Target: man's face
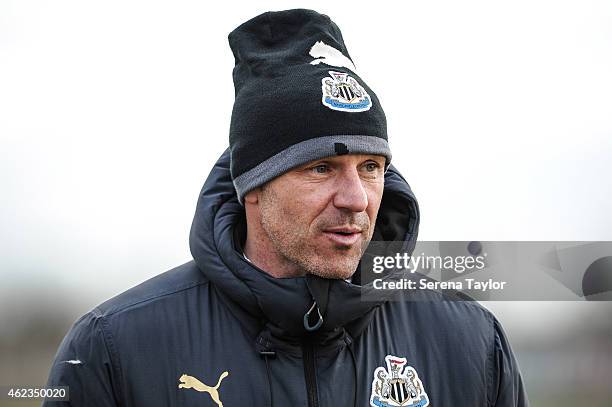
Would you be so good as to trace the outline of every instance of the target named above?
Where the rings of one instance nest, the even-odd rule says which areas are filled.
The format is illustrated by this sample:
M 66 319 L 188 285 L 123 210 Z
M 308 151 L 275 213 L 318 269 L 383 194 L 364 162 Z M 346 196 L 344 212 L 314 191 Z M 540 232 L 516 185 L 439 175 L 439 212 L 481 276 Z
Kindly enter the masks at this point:
M 367 243 L 371 239 L 384 188 L 384 171 L 385 157 L 376 155 L 349 155 L 331 157 L 311 162 L 294 169 L 272 180 L 259 190 L 258 202 L 261 226 L 279 262 L 294 268 L 300 275 L 309 273 L 328 278 L 345 279 L 351 277 L 356 269 Z

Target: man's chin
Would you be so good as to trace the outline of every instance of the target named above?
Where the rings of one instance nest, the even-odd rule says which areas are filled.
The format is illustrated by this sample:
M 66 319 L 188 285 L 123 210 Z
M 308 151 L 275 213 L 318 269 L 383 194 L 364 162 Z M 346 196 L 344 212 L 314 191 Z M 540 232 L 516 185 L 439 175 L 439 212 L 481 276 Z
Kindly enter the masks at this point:
M 345 280 L 352 277 L 359 265 L 359 261 L 361 258 L 361 245 L 355 245 L 353 246 L 339 249 L 335 248 L 326 248 L 319 251 L 316 262 L 318 266 L 312 273 L 321 277 Z
M 359 263 L 359 259 L 355 260 L 354 256 L 346 257 L 348 256 L 329 255 L 331 256 L 321 256 L 315 267 L 310 267 L 309 273 L 325 278 L 332 279 L 340 279 L 345 280 L 351 278 L 355 272 Z

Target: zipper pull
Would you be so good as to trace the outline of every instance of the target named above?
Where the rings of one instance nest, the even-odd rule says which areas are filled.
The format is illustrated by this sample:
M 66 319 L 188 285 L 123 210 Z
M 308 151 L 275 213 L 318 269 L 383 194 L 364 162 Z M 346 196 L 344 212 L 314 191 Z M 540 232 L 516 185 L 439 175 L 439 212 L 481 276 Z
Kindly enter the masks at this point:
M 323 323 L 323 317 L 317 304 L 316 299 L 310 308 L 304 315 L 303 320 L 304 328 L 309 332 L 315 331 L 319 329 Z M 314 311 L 315 307 L 318 315 L 318 321 L 314 325 L 310 325 L 310 317 L 312 312 Z

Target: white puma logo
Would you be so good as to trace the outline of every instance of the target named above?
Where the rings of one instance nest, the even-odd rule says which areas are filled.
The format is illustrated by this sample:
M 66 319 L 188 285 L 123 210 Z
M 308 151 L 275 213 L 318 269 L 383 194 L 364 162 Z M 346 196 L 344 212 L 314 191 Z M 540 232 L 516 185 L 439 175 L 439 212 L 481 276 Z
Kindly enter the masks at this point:
M 205 392 L 209 393 L 212 399 L 219 407 L 223 407 L 223 403 L 221 401 L 219 396 L 218 389 L 222 380 L 230 374 L 225 370 L 220 376 L 218 381 L 215 387 L 211 387 L 203 383 L 195 377 L 184 374 L 179 379 L 181 383 L 179 383 L 178 388 L 193 389 L 199 392 Z
M 310 55 L 316 59 L 310 62 L 310 64 L 315 65 L 321 63 L 337 67 L 344 67 L 350 69 L 356 73 L 356 69 L 352 61 L 335 48 L 326 44 L 322 41 L 317 41 L 312 47 L 309 52 Z

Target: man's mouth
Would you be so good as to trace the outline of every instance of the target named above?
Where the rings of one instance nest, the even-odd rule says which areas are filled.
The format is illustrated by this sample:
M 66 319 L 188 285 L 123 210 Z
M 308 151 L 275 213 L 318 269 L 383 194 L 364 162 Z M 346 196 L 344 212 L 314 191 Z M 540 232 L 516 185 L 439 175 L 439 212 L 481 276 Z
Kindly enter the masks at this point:
M 324 235 L 330 239 L 334 243 L 345 246 L 351 246 L 358 242 L 361 238 L 362 233 L 362 229 L 355 227 L 335 227 L 323 230 Z

